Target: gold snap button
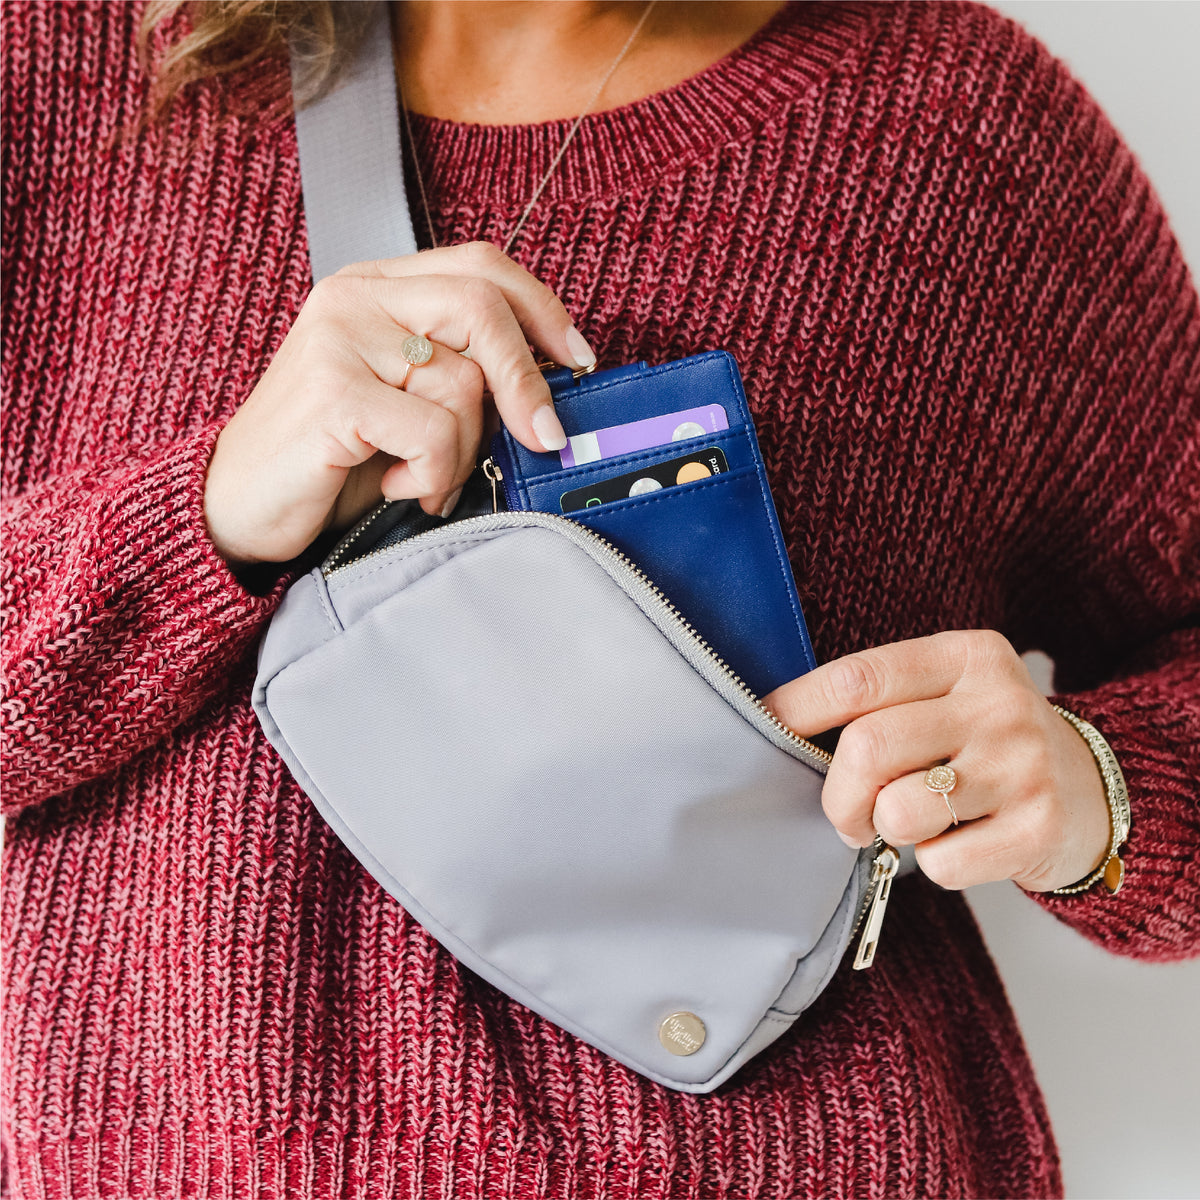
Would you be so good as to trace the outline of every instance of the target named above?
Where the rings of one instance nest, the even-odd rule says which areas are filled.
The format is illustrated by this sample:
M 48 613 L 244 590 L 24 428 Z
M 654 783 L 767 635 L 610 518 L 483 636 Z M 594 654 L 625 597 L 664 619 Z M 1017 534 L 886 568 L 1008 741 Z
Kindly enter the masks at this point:
M 659 1038 L 664 1047 L 671 1053 L 678 1056 L 687 1056 L 695 1053 L 702 1047 L 706 1038 L 706 1029 L 702 1020 L 692 1012 L 680 1011 L 667 1016 L 659 1026 Z

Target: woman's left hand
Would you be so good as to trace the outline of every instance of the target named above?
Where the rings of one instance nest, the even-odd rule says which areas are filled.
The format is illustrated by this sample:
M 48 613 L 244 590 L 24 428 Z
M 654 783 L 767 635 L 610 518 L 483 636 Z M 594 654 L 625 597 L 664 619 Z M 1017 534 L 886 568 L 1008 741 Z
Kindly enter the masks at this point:
M 919 867 L 935 882 L 951 890 L 1009 877 L 1030 891 L 1046 891 L 1081 880 L 1102 861 L 1110 840 L 1109 813 L 1099 772 L 1087 744 L 1041 694 L 1009 641 L 993 631 L 956 631 L 879 647 L 834 660 L 770 693 L 763 702 L 790 728 L 804 737 L 844 725 L 823 790 L 823 808 L 843 839 L 854 846 L 870 845 L 876 833 L 893 846 L 914 844 Z M 925 787 L 925 771 L 939 762 L 952 766 L 958 778 L 948 798 Z

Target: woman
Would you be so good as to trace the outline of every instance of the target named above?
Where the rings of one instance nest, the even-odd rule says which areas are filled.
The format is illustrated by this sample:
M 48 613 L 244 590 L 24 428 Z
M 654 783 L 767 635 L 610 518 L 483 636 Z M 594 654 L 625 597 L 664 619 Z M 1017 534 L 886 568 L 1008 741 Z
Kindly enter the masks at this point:
M 7 7 L 5 338 L 11 385 L 4 432 L 8 528 L 5 1150 L 15 1195 L 1046 1196 L 1061 1192 L 1053 1137 L 1010 1010 L 958 888 L 1007 877 L 1091 938 L 1147 959 L 1195 953 L 1200 644 L 1196 638 L 1200 314 L 1194 289 L 1145 179 L 1085 94 L 1038 45 L 987 10 L 962 6 L 409 4 L 395 9 L 396 59 L 414 135 L 409 188 L 439 248 L 410 258 L 353 266 L 310 292 L 298 167 L 283 58 L 246 52 L 276 28 L 221 15 L 209 55 L 239 68 L 214 74 L 195 48 L 168 114 L 142 122 L 149 87 L 134 50 L 140 11 L 122 5 Z M 563 440 L 526 342 L 554 360 L 586 367 L 730 348 L 744 372 L 821 669 L 771 695 L 775 710 L 803 735 L 845 725 L 824 797 L 844 839 L 914 845 L 922 872 L 897 884 L 882 949 L 870 973 L 842 972 L 797 1028 L 710 1097 L 677 1095 L 650 1084 L 469 976 L 378 889 L 321 822 L 259 733 L 248 704 L 254 649 L 292 562 L 386 494 L 446 513 L 475 465 L 487 394 L 523 443 L 551 449 Z M 1091 750 L 1035 690 L 1017 654 L 1036 645 L 1055 657 L 1063 706 L 1099 727 L 1123 766 L 1133 806 L 1124 887 L 1060 894 L 1107 860 L 1110 812 Z M 411 331 L 432 337 L 433 360 L 411 370 L 399 348 Z M 952 795 L 925 787 L 924 768 L 948 759 L 959 775 Z M 152 61 L 188 30 L 171 16 L 152 31 Z M 594 105 L 562 152 L 570 120 Z

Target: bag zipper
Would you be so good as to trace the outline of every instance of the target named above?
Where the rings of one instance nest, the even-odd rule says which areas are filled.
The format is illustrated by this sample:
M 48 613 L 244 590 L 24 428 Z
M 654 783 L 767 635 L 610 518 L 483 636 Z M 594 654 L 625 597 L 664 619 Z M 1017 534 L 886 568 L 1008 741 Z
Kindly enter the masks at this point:
M 321 567 L 322 574 L 327 577 L 342 567 L 343 561 L 354 545 L 382 514 L 387 511 L 392 502 L 385 500 L 374 508 L 351 529 L 346 536 L 339 541 Z M 385 551 L 376 550 L 360 557 L 366 558 Z
M 693 649 L 754 711 L 771 741 L 797 758 L 825 771 L 832 762 L 832 754 L 792 731 L 772 713 L 637 564 L 598 533 L 566 517 L 551 513 L 498 512 L 497 484 L 503 484 L 503 473 L 490 457 L 483 463 L 483 472 L 493 487 L 493 517 L 526 519 L 531 516 L 561 527 L 564 533 L 578 544 L 585 544 L 613 564 L 663 611 L 673 626 L 685 634 Z M 901 863 L 897 851 L 877 836 L 868 884 L 849 940 L 852 944 L 862 929 L 862 936 L 854 960 L 854 969 L 868 969 L 874 959 L 892 884 Z M 320 569 L 326 579 L 359 563 L 386 554 L 401 545 L 408 547 L 444 532 L 445 526 L 419 534 L 392 545 L 371 551 L 346 563 L 347 553 L 388 506 L 386 502 L 365 517 L 332 552 Z
M 862 934 L 853 965 L 854 970 L 867 969 L 872 965 L 878 946 L 881 927 L 891 892 L 892 883 L 900 868 L 900 857 L 897 851 L 877 835 L 874 842 L 875 856 L 872 864 L 871 875 L 867 890 L 863 898 L 850 940 L 854 941 L 861 928 Z

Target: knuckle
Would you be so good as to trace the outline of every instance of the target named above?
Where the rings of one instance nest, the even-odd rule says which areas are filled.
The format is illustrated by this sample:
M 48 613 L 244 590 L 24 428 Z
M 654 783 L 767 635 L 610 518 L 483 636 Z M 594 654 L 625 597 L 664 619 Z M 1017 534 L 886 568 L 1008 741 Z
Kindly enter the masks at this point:
M 879 765 L 888 755 L 890 740 L 881 722 L 860 719 L 853 722 L 844 729 L 838 743 L 837 752 L 844 766 L 855 775 L 873 777 L 877 774 Z
M 853 654 L 837 660 L 829 665 L 827 687 L 830 698 L 835 705 L 863 711 L 872 709 L 877 705 L 883 693 L 883 678 L 877 666 L 867 655 Z
M 329 435 L 345 445 L 360 442 L 366 445 L 377 445 L 376 435 L 381 433 L 378 412 L 362 394 L 352 386 L 344 386 L 339 391 L 330 390 L 328 404 L 319 418 L 311 424 L 312 433 L 321 436 Z
M 508 307 L 501 289 L 488 279 L 472 276 L 461 280 L 460 291 L 462 306 L 472 319 L 473 324 L 495 319 L 496 315 Z
M 1004 732 L 1003 740 L 1013 749 L 1020 745 L 1022 753 L 1029 755 L 1036 754 L 1045 749 L 1043 740 L 1039 737 L 1030 737 L 1031 732 L 1040 729 L 1038 706 L 1043 703 L 1042 698 L 1029 689 L 1021 687 L 997 687 L 988 699 L 988 710 L 994 728 Z
M 531 410 L 539 404 L 550 401 L 549 388 L 528 351 L 523 347 L 518 351 L 501 354 L 487 370 L 487 383 L 502 405 L 501 411 L 510 414 L 514 411 L 513 406 L 526 406 Z
M 910 845 L 920 840 L 923 829 L 919 814 L 913 801 L 897 789 L 887 788 L 880 794 L 875 807 L 875 824 L 877 830 L 885 840 L 897 845 Z
M 275 404 L 285 416 L 288 425 L 326 427 L 353 418 L 361 406 L 362 363 L 339 327 L 328 324 L 318 324 L 307 329 L 295 340 L 295 352 L 285 358 L 280 356 L 272 363 L 263 381 L 271 377 Z
M 499 248 L 492 243 L 484 240 L 476 240 L 464 244 L 458 249 L 467 268 L 485 275 L 492 273 L 505 261 L 505 256 Z
M 979 674 L 1010 674 L 1019 659 L 1010 642 L 999 632 L 989 629 L 961 631 L 960 636 L 963 640 L 964 654 L 968 670 Z
M 969 865 L 963 855 L 946 846 L 930 847 L 918 846 L 916 850 L 917 860 L 922 872 L 931 882 L 944 889 L 952 891 L 961 891 L 971 884 L 972 878 Z
M 408 461 L 414 477 L 419 483 L 425 496 L 452 490 L 457 473 L 457 464 L 455 459 L 443 451 L 430 450 L 418 456 L 411 457 Z
M 470 402 L 477 403 L 482 399 L 485 383 L 483 372 L 476 362 L 455 353 L 446 364 L 447 372 L 452 390 Z
M 542 375 L 533 360 L 527 353 L 515 359 L 501 374 L 501 378 L 514 394 L 519 394 L 532 405 L 549 397 L 548 388 Z
M 353 305 L 355 298 L 362 293 L 360 282 L 354 275 L 328 275 L 315 283 L 308 296 L 304 308 L 317 316 L 325 317 L 342 314 Z
M 425 411 L 421 442 L 426 448 L 426 454 L 431 458 L 442 458 L 451 454 L 457 446 L 458 422 L 452 412 L 438 404 L 430 404 Z
M 838 779 L 832 770 L 822 789 L 821 798 L 822 807 L 826 816 L 835 827 L 844 832 L 849 832 L 853 827 L 857 818 L 856 807 L 852 790 L 845 785 L 847 781 Z
M 526 302 L 532 307 L 538 310 L 542 317 L 548 321 L 570 323 L 572 319 L 563 302 L 556 292 L 544 282 L 530 275 L 527 289 Z
M 961 864 L 952 860 L 946 860 L 936 863 L 932 869 L 925 868 L 925 874 L 938 886 L 949 891 L 963 891 L 971 884 L 967 872 Z
M 331 339 L 326 345 L 313 347 L 305 362 L 304 373 L 305 379 L 301 402 L 294 405 L 299 410 L 301 406 L 319 421 L 321 416 L 354 420 L 359 417 L 360 401 L 353 377 Z

